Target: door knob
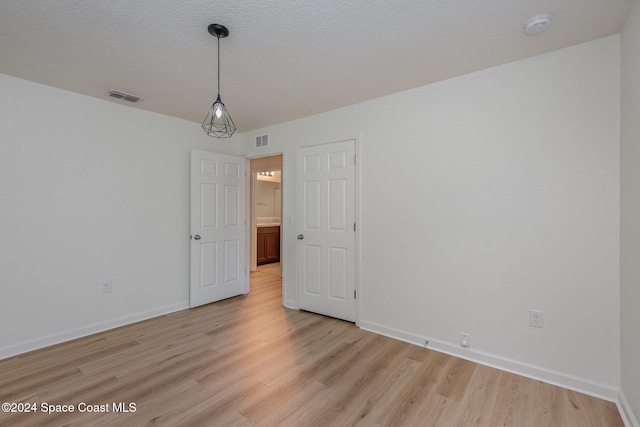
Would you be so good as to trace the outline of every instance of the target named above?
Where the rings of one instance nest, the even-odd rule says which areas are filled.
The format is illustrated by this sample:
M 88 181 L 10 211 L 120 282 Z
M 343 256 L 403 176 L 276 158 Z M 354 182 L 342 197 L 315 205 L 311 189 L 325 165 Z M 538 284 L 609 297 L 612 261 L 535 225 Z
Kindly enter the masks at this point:
M 201 238 L 201 236 L 200 235 L 196 235 L 192 237 L 196 240 L 200 240 Z
M 304 235 L 303 234 L 299 234 L 297 237 L 298 240 L 302 240 L 304 239 Z

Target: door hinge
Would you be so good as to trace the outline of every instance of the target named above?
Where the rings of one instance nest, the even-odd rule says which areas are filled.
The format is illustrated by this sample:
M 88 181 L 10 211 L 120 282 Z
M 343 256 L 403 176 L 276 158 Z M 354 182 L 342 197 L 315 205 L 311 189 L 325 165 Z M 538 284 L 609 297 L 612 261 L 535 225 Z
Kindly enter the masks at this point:
M 356 162 L 356 156 L 354 153 L 353 158 L 353 163 L 355 166 Z
M 357 292 L 354 288 L 354 299 L 356 299 Z
M 354 233 L 356 230 L 356 224 L 354 221 L 353 228 Z

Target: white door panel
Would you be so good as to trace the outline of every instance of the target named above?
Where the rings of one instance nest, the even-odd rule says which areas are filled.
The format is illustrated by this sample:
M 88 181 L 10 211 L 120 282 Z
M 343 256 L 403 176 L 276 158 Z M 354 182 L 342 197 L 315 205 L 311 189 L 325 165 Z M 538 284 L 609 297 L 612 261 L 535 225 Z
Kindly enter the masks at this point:
M 298 151 L 298 222 L 299 226 L 298 255 L 298 308 L 351 321 L 355 321 L 355 229 L 355 140 L 302 148 Z
M 245 235 L 245 159 L 237 157 L 192 150 L 191 155 L 191 233 L 190 306 L 194 307 L 248 292 L 244 255 Z

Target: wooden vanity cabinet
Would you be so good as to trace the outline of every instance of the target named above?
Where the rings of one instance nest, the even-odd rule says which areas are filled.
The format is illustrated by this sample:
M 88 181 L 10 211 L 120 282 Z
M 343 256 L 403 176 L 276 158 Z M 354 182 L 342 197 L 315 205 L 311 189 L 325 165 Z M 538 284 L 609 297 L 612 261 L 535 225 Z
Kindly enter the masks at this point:
M 271 263 L 280 261 L 280 244 L 279 240 L 280 234 L 280 226 L 270 226 L 268 227 L 258 227 L 257 232 L 257 263 L 258 265 Z

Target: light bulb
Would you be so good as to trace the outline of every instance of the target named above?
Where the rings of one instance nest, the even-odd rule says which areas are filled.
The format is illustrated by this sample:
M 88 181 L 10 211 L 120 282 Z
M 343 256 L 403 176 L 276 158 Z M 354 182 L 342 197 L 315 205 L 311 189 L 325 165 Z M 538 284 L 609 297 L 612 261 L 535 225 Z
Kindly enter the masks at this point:
M 222 114 L 222 110 L 220 106 L 218 106 L 215 111 L 215 114 L 217 118 L 220 118 Z

